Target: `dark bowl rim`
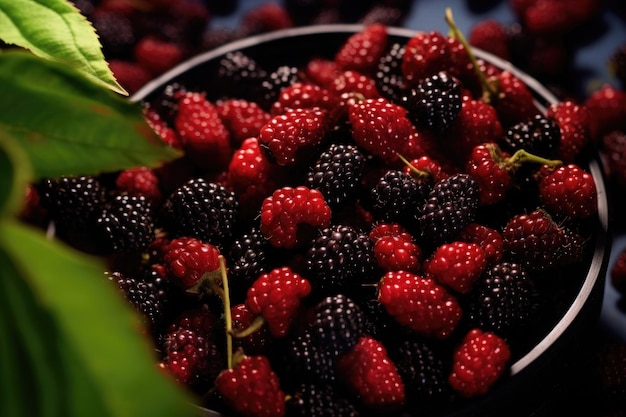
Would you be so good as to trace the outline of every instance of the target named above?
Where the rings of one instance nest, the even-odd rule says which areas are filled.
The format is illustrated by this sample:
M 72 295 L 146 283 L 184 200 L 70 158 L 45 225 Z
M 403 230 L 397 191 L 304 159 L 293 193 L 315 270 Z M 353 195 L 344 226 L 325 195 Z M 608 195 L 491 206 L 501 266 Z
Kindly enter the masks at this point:
M 589 170 L 594 179 L 597 191 L 597 203 L 598 207 L 597 220 L 596 243 L 589 268 L 582 285 L 573 302 L 551 330 L 529 351 L 510 366 L 510 377 L 521 373 L 553 346 L 568 330 L 573 324 L 592 294 L 595 287 L 606 271 L 610 252 L 611 240 L 609 230 L 609 207 L 603 167 L 599 155 L 593 155 L 589 162 Z M 233 41 L 211 50 L 199 54 L 185 61 L 147 83 L 143 87 L 130 97 L 131 101 L 139 102 L 145 99 L 152 93 L 196 66 L 222 56 L 226 53 L 251 47 L 263 43 L 286 38 L 335 33 L 346 35 L 355 33 L 363 29 L 366 25 L 358 24 L 324 24 L 298 27 L 273 31 Z M 547 106 L 560 102 L 556 96 L 533 77 L 516 67 L 511 63 L 478 48 L 471 48 L 476 57 L 483 59 L 503 70 L 508 71 L 523 81 L 543 102 L 535 102 L 545 112 Z M 410 39 L 421 31 L 415 29 L 387 26 L 388 35 Z

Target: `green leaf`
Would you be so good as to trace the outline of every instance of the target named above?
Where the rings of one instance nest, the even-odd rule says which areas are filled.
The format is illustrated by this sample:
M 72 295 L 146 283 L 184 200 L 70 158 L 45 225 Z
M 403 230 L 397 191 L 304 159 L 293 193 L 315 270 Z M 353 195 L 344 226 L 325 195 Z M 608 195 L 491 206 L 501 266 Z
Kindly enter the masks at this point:
M 0 216 L 18 213 L 24 202 L 24 196 L 27 187 L 32 178 L 32 171 L 29 160 L 24 152 L 16 142 L 4 132 L 0 131 Z
M 140 104 L 131 101 L 103 88 L 87 79 L 74 69 L 62 64 L 38 58 L 26 52 L 14 51 L 0 54 L 0 130 L 6 130 L 17 139 L 29 157 L 37 178 L 74 174 L 88 175 L 114 171 L 136 166 L 147 166 L 154 167 L 165 161 L 178 157 L 180 153 L 165 144 L 145 121 Z
M 93 27 L 68 0 L 0 0 L 0 38 L 7 43 L 16 45 L 29 50 L 37 56 L 73 64 L 94 81 L 124 95 L 128 94 L 116 81 L 104 58 L 99 40 Z
M 104 264 L 55 241 L 46 240 L 40 231 L 4 218 L 0 223 L 0 302 L 3 306 L 1 322 L 14 321 L 13 329 L 1 331 L 12 333 L 22 351 L 10 343 L 9 352 L 17 364 L 16 354 L 26 355 L 34 379 L 13 388 L 15 399 L 6 406 L 8 411 L 27 411 L 29 416 L 106 416 L 110 417 L 199 416 L 199 409 L 193 404 L 196 400 L 173 381 L 159 372 L 156 366 L 156 353 L 148 338 L 140 335 L 140 318 L 121 297 L 116 287 L 104 276 Z M 16 369 L 2 369 L 3 378 L 15 377 Z M 42 401 L 38 404 L 22 404 L 20 400 Z M 25 386 L 32 388 L 30 393 L 20 392 Z M 21 415 L 4 412 L 0 407 L 1 415 Z M 2 380 L 3 387 L 11 381 Z
M 56 328 L 42 307 L 36 303 L 29 289 L 6 253 L 0 251 L 0 268 L 3 278 L 0 282 L 0 314 L 4 322 L 2 328 L 7 332 L 2 339 L 10 343 L 2 346 L 1 357 L 7 362 L 2 364 L 6 374 L 3 374 L 2 387 L 10 387 L 11 391 L 0 402 L 0 415 L 61 416 L 63 394 L 60 388 L 64 385 L 60 378 L 64 375 L 62 364 L 59 360 L 59 346 L 56 342 Z

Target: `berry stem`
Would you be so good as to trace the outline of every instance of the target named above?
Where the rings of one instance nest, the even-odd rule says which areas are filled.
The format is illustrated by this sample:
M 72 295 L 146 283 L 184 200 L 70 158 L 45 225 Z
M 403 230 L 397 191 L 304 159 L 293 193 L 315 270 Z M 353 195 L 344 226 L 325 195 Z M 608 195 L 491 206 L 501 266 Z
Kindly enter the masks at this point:
M 513 154 L 509 159 L 509 163 L 513 164 L 534 163 L 546 165 L 550 167 L 557 167 L 563 164 L 561 160 L 552 160 L 541 157 L 530 153 L 522 149 L 520 149 Z
M 419 170 L 413 165 L 404 157 L 401 154 L 397 153 L 398 158 L 407 166 L 408 166 L 411 171 L 413 175 L 412 176 L 416 179 L 426 179 L 428 178 L 430 174 L 426 171 Z
M 489 80 L 481 69 L 469 43 L 454 21 L 451 8 L 447 7 L 445 11 L 445 19 L 451 30 L 454 37 L 462 44 L 466 51 L 471 62 L 475 72 L 479 79 L 480 79 L 483 91 L 482 99 L 487 103 L 491 103 L 495 97 L 499 99 L 503 98 L 503 94 L 499 87 L 497 79 Z
M 231 328 L 231 335 L 236 338 L 241 338 L 246 337 L 252 334 L 257 331 L 265 324 L 265 319 L 261 316 L 257 316 L 251 324 L 251 325 L 244 329 L 232 330 Z
M 233 365 L 233 353 L 232 349 L 233 345 L 232 334 L 232 320 L 229 289 L 228 280 L 224 258 L 221 254 L 218 259 L 219 259 L 220 270 L 222 278 L 223 288 L 223 293 L 222 297 L 224 305 L 226 339 L 227 365 L 228 369 L 232 369 Z

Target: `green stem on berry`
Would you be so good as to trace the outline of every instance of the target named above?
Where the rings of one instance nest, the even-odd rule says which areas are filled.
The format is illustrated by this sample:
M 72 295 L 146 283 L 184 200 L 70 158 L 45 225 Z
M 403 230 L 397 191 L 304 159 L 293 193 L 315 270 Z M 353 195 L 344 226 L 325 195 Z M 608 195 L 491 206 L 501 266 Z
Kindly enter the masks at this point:
M 421 179 L 428 179 L 430 176 L 429 172 L 425 171 L 419 170 L 413 165 L 404 157 L 401 154 L 397 153 L 398 158 L 407 166 L 408 166 L 411 172 L 411 176 L 418 180 Z
M 483 93 L 482 99 L 487 103 L 491 103 L 495 99 L 500 99 L 504 97 L 498 81 L 496 78 L 488 79 L 481 69 L 469 43 L 454 21 L 451 8 L 447 7 L 445 11 L 445 19 L 452 32 L 453 36 L 463 45 L 473 66 L 475 72 L 481 82 Z
M 233 365 L 233 353 L 232 349 L 233 345 L 232 334 L 232 319 L 230 299 L 228 280 L 224 258 L 221 254 L 218 259 L 219 259 L 220 270 L 222 278 L 223 290 L 222 298 L 224 307 L 226 338 L 227 364 L 228 369 L 232 369 Z
M 257 316 L 253 321 L 247 328 L 243 329 L 233 330 L 231 328 L 231 335 L 236 338 L 243 338 L 248 336 L 259 330 L 265 323 L 265 319 L 261 316 Z
M 510 164 L 515 165 L 520 165 L 524 163 L 534 163 L 539 164 L 546 165 L 550 167 L 557 167 L 563 164 L 561 160 L 552 160 L 535 155 L 528 152 L 522 149 L 520 149 L 513 154 L 508 160 Z

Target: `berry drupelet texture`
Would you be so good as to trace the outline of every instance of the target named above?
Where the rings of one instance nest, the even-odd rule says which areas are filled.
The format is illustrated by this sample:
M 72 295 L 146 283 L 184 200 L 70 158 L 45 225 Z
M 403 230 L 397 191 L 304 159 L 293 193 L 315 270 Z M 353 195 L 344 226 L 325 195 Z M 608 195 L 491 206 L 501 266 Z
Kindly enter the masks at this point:
M 359 339 L 363 335 L 364 319 L 364 314 L 360 307 L 351 299 L 341 294 L 334 296 L 328 296 L 315 305 L 313 313 L 314 317 L 309 327 L 313 338 L 317 341 L 321 349 L 333 358 L 337 358 L 351 349 L 356 345 Z
M 306 267 L 308 275 L 314 288 L 326 292 L 335 290 L 352 292 L 357 291 L 360 285 L 375 282 L 377 278 L 376 261 L 372 242 L 366 234 L 346 225 L 334 225 L 321 231 L 319 235 L 312 243 L 306 254 Z
M 488 269 L 475 285 L 475 289 L 470 296 L 470 302 L 467 310 L 469 321 L 477 327 L 504 336 L 515 336 L 521 329 L 530 329 L 539 312 L 540 302 L 539 291 L 531 278 L 519 264 L 505 262 L 501 262 Z
M 60 232 L 71 231 L 86 232 L 92 227 L 93 223 L 100 212 L 105 201 L 106 192 L 105 188 L 96 177 L 88 176 L 63 176 L 56 178 L 44 179 L 37 186 L 41 206 L 47 210 L 48 215 Z
M 333 143 L 324 151 L 320 155 L 313 167 L 309 170 L 306 180 L 306 186 L 311 189 L 316 189 L 320 191 L 328 205 L 332 207 L 336 207 L 349 201 L 353 198 L 360 189 L 361 179 L 363 172 L 366 159 L 362 152 L 354 145 L 337 144 Z
M 115 253 L 128 252 L 142 252 L 155 239 L 155 229 L 152 210 L 152 204 L 142 195 L 118 194 L 106 203 L 96 221 L 95 227 L 105 250 Z
M 461 230 L 475 219 L 476 212 L 478 208 L 479 194 L 478 183 L 467 174 L 455 174 L 435 184 L 428 197 L 427 202 L 423 205 L 419 219 L 420 226 L 423 238 L 432 240 L 437 245 L 450 239 L 453 235 Z
M 192 178 L 175 190 L 168 198 L 164 206 L 165 218 L 168 229 L 176 236 L 194 237 L 222 248 L 227 244 L 236 228 L 239 211 L 239 203 L 235 194 L 221 185 L 207 181 L 203 178 Z
M 421 208 L 424 204 L 431 189 L 429 182 L 422 182 L 417 180 L 410 175 L 398 170 L 389 170 L 383 175 L 371 190 L 372 210 L 377 220 L 384 222 L 398 223 L 408 228 L 414 227 Z
M 402 102 L 408 111 L 409 117 L 415 125 L 424 128 L 429 129 L 438 134 L 442 134 L 453 125 L 454 121 L 461 109 L 462 102 L 461 97 L 461 84 L 446 72 L 440 72 L 421 81 L 418 85 L 402 98 Z

